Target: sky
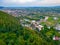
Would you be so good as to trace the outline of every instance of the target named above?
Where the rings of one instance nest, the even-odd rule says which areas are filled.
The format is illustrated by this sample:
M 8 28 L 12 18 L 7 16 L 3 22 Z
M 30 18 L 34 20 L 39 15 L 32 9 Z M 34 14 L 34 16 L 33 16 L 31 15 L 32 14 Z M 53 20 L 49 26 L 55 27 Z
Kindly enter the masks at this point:
M 60 0 L 0 0 L 0 6 L 11 7 L 26 7 L 39 6 L 60 6 Z

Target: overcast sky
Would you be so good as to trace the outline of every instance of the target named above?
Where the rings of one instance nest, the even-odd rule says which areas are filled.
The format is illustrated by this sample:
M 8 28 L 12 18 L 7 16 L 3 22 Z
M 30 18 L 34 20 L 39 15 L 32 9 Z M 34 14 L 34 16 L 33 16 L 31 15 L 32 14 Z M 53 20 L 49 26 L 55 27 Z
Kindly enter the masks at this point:
M 22 7 L 29 6 L 60 6 L 60 0 L 0 0 L 0 6 L 6 6 L 10 7 L 8 6 L 12 7 L 10 6 L 15 7 L 13 6 L 18 7 L 24 6 Z

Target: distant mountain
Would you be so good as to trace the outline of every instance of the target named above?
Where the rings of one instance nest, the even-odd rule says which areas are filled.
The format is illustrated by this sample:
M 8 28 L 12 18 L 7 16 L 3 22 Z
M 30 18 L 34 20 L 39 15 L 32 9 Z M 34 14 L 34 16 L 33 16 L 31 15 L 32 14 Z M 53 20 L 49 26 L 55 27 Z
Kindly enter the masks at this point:
M 60 6 L 54 6 L 56 7 L 60 7 Z
M 0 9 L 5 8 L 2 6 L 0 6 Z

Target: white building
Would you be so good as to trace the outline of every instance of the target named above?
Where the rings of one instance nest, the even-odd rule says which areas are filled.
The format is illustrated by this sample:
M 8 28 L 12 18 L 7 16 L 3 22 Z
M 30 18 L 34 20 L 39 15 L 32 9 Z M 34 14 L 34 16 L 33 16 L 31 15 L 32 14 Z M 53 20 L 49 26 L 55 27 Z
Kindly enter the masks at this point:
M 57 24 L 55 28 L 55 29 L 60 31 L 60 24 Z
M 56 20 L 59 18 L 55 17 L 52 19 Z
M 43 26 L 41 25 L 39 25 L 36 27 L 40 30 L 38 31 L 42 30 Z
M 33 20 L 32 19 L 31 23 L 35 23 L 37 21 Z
M 34 26 L 33 27 L 38 29 L 39 31 L 42 30 L 43 26 L 42 25 L 38 25 L 40 24 L 34 20 L 30 23 Z

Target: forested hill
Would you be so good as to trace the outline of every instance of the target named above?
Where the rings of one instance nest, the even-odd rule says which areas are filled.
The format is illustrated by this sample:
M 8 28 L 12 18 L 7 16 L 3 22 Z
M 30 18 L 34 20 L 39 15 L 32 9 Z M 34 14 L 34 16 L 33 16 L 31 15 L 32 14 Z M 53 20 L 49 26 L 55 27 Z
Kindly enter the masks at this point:
M 19 26 L 19 22 L 15 17 L 11 16 L 8 14 L 4 12 L 0 11 L 0 31 L 4 31 L 2 32 L 7 31 L 13 31 L 17 30 L 17 29 Z
M 23 28 L 20 24 L 19 22 L 15 17 L 11 16 L 8 14 L 1 11 L 0 12 L 0 45 L 38 45 L 42 44 L 41 41 L 42 43 L 42 39 L 38 36 L 40 35 L 36 34 L 36 32 L 28 28 Z

